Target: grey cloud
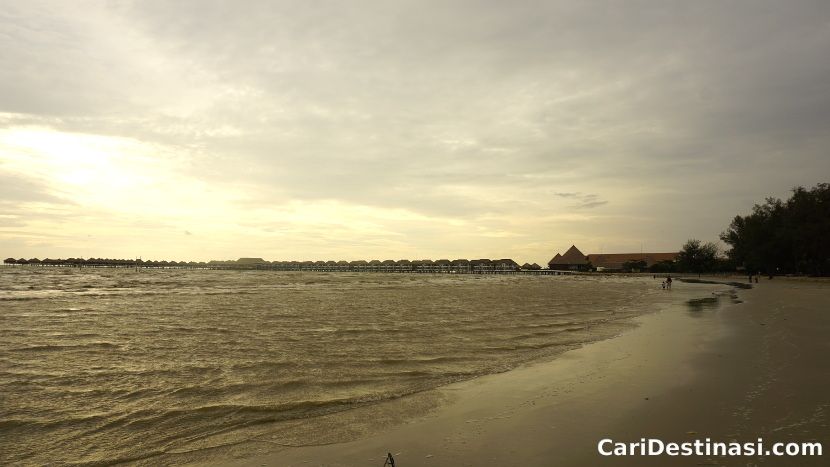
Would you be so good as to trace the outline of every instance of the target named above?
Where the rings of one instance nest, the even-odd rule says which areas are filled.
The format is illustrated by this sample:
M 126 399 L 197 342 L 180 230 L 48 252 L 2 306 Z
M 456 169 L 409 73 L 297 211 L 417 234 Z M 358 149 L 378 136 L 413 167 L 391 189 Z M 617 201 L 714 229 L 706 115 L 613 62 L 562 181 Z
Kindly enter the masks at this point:
M 573 192 L 555 192 L 553 195 L 570 200 L 577 201 L 577 203 L 570 206 L 571 208 L 578 209 L 590 209 L 605 205 L 609 203 L 607 200 L 600 200 L 599 195 L 591 193 Z
M 698 193 L 702 186 L 726 197 L 755 198 L 814 181 L 817 173 L 830 173 L 830 158 L 826 157 L 830 119 L 829 2 L 734 2 L 422 2 L 246 2 L 244 9 L 231 2 L 192 1 L 106 3 L 91 10 L 84 21 L 62 4 L 13 5 L 0 16 L 0 30 L 6 39 L 0 65 L 0 111 L 21 113 L 56 128 L 128 136 L 191 150 L 194 174 L 210 182 L 253 186 L 251 203 L 266 205 L 293 199 L 331 199 L 383 207 L 401 207 L 430 215 L 470 217 L 529 209 L 532 198 L 494 203 L 451 189 L 462 183 L 483 192 L 495 189 L 545 192 L 556 181 L 556 197 L 575 200 L 571 208 L 588 209 L 619 203 L 571 190 L 626 189 L 632 184 L 658 192 Z M 648 195 L 636 211 L 649 212 L 666 198 Z M 112 40 L 106 21 L 122 27 L 124 43 Z M 712 231 L 723 214 L 713 205 Z
M 590 202 L 585 202 L 579 205 L 574 206 L 575 208 L 584 209 L 590 209 L 608 204 L 608 201 L 588 201 Z
M 10 206 L 19 206 L 24 203 L 37 202 L 55 204 L 71 204 L 70 202 L 54 194 L 48 183 L 37 180 L 22 177 L 16 174 L 6 173 L 0 171 L 0 203 Z

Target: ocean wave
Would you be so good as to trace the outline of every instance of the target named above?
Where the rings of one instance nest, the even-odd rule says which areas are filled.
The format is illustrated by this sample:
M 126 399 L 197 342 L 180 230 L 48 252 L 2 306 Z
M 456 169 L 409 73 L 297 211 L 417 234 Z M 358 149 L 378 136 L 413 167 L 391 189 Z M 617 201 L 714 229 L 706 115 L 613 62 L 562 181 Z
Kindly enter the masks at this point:
M 81 270 L 46 272 L 27 279 L 0 277 L 13 287 L 35 286 L 6 295 L 38 301 L 3 302 L 0 317 L 0 378 L 13 384 L 0 385 L 0 397 L 10 418 L 0 429 L 15 447 L 15 461 L 52 465 L 61 458 L 94 463 L 141 459 L 151 455 L 220 442 L 225 437 L 212 435 L 242 430 L 233 435 L 244 439 L 247 426 L 317 417 L 498 371 L 618 332 L 616 320 L 654 309 L 656 303 L 685 302 L 680 293 L 647 295 L 653 284 L 643 280 L 597 282 L 581 278 L 444 277 L 397 275 L 259 273 L 242 274 L 237 271 L 100 271 L 96 276 Z
M 354 406 L 377 400 L 377 398 L 366 397 L 362 398 L 319 400 L 306 400 L 274 404 L 220 404 L 162 410 L 144 409 L 130 412 L 117 417 L 110 417 L 101 425 L 85 432 L 87 435 L 103 431 L 122 428 L 132 431 L 149 429 L 176 433 L 184 426 L 194 426 L 203 425 L 237 429 L 244 426 L 306 418 L 348 409 Z
M 53 344 L 33 345 L 9 349 L 12 351 L 19 352 L 37 352 L 42 351 L 47 352 L 56 351 L 77 350 L 103 348 L 116 349 L 121 348 L 121 345 L 110 342 L 89 342 L 91 343 L 73 344 Z
M 46 291 L 42 290 L 35 290 L 31 291 L 27 290 L 26 291 L 4 292 L 0 294 L 0 301 L 23 301 L 38 300 L 51 299 L 64 292 L 61 290 L 50 290 Z
M 0 419 L 0 431 L 13 431 L 11 430 L 36 432 L 42 430 L 50 430 L 62 427 L 74 427 L 79 425 L 100 422 L 105 420 L 111 415 L 107 414 L 94 414 L 96 415 L 72 416 L 63 415 L 60 419 L 48 420 L 28 418 L 10 418 Z
M 399 365 L 418 364 L 441 363 L 453 363 L 466 360 L 466 358 L 454 356 L 436 356 L 432 357 L 419 357 L 397 358 L 384 358 L 373 360 L 368 360 L 367 363 L 376 363 L 386 365 Z

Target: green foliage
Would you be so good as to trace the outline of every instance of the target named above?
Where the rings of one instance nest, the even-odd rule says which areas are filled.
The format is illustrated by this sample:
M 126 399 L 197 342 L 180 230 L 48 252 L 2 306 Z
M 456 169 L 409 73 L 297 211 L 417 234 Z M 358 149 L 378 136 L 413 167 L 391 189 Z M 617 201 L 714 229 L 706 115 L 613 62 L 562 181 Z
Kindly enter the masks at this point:
M 669 260 L 665 260 L 660 262 L 652 264 L 648 271 L 655 273 L 669 273 L 676 272 L 676 266 L 674 262 Z
M 822 183 L 809 190 L 802 187 L 795 188 L 791 197 L 786 201 L 769 197 L 764 205 L 755 205 L 751 214 L 746 216 L 736 216 L 726 231 L 719 237 L 732 248 L 726 254 L 737 265 L 741 265 L 751 272 L 763 271 L 767 274 L 786 273 L 805 273 L 815 275 L 826 275 L 830 274 L 830 189 L 830 184 Z
M 677 261 L 679 269 L 686 272 L 702 273 L 714 271 L 717 267 L 719 250 L 717 246 L 710 242 L 702 244 L 700 240 L 694 239 L 690 239 L 683 247 L 678 255 Z
M 738 268 L 734 261 L 727 257 L 718 257 L 715 262 L 714 269 L 715 272 L 733 272 Z

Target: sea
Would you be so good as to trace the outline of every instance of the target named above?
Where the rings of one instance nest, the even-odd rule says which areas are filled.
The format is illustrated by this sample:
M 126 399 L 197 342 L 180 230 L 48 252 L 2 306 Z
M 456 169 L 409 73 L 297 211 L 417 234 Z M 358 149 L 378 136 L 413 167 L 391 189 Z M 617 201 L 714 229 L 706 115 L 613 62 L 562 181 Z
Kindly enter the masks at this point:
M 716 286 L 675 282 L 674 290 L 666 291 L 653 276 L 560 276 L 249 271 L 22 267 L 0 267 L 0 465 L 108 465 L 126 462 L 149 465 L 173 464 L 227 454 L 229 449 L 250 443 L 277 448 L 345 441 L 374 424 L 354 414 L 379 414 L 375 409 L 387 401 L 404 400 L 454 382 L 505 371 L 528 362 L 548 358 L 593 341 L 613 337 L 634 326 L 630 318 L 644 313 L 664 311 L 711 295 Z M 395 417 L 400 422 L 433 409 L 436 404 L 401 406 Z

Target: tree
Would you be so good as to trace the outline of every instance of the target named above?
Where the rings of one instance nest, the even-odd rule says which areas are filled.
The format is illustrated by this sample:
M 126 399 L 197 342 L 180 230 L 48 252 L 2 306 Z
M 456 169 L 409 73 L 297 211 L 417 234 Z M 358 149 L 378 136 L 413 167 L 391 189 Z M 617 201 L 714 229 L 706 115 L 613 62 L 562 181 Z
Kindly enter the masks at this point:
M 763 271 L 768 274 L 785 273 L 806 273 L 814 275 L 830 275 L 830 244 L 826 240 L 830 235 L 830 183 L 821 183 L 808 190 L 799 186 L 792 190 L 792 196 L 786 201 L 774 198 L 767 198 L 765 204 L 754 206 L 751 214 L 744 216 L 736 216 L 720 238 L 731 247 L 727 252 L 728 257 L 737 265 L 743 266 L 750 272 Z
M 718 261 L 719 248 L 713 243 L 709 242 L 702 244 L 700 240 L 694 239 L 689 239 L 678 254 L 677 262 L 681 271 L 698 273 L 709 272 L 715 269 Z
M 648 271 L 655 273 L 668 273 L 675 272 L 676 268 L 675 262 L 670 260 L 664 260 L 659 262 L 652 264 Z

